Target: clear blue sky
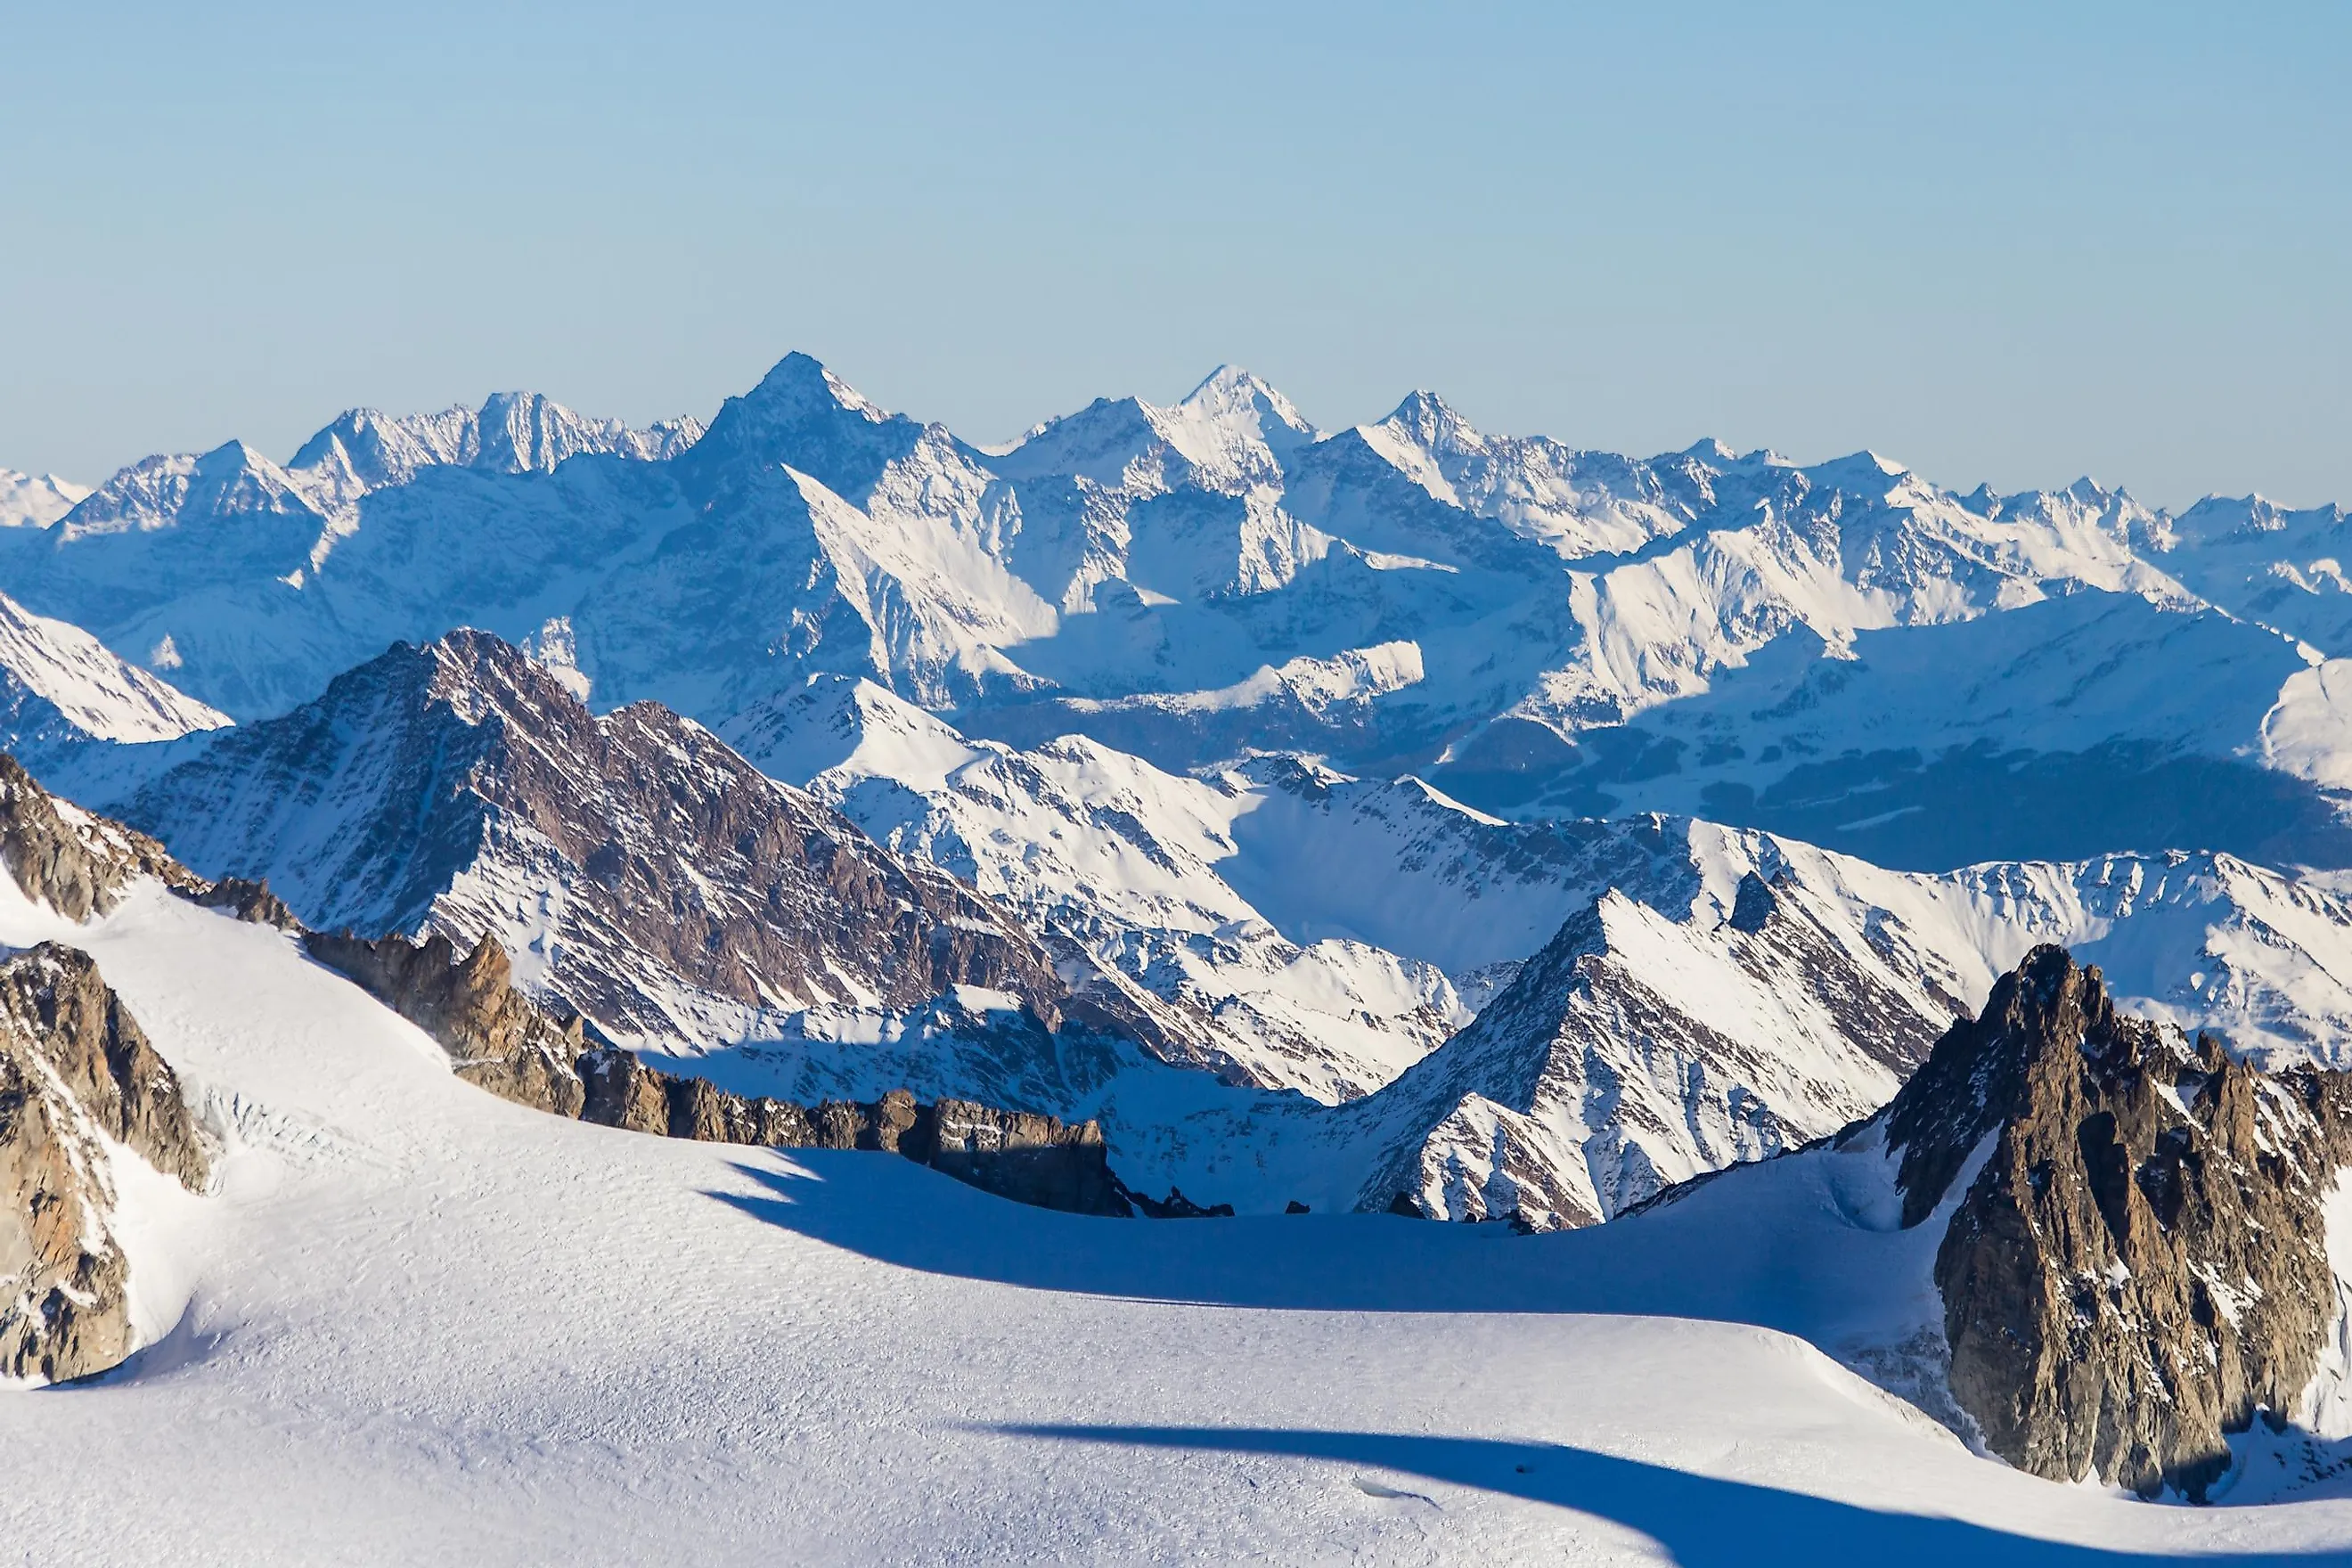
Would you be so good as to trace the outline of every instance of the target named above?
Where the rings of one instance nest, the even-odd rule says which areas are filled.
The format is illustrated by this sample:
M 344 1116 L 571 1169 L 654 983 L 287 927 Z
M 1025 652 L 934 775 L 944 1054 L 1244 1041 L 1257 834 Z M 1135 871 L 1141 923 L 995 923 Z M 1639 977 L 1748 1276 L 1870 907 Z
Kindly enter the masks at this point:
M 1327 426 L 1372 417 L 1427 384 L 1486 426 L 1648 453 L 1710 436 L 1811 458 L 1874 447 L 1946 483 L 2025 488 L 2092 474 L 2165 502 L 2217 490 L 2352 502 L 2351 7 L 1339 5 L 71 5 L 19 0 L 0 23 L 0 463 L 93 480 L 134 456 L 244 437 L 280 458 L 341 406 L 436 407 L 520 385 L 635 421 L 713 408 L 792 347 L 812 351 L 876 398 L 989 440 L 1105 393 L 1171 399 L 1222 360 L 1258 369 Z

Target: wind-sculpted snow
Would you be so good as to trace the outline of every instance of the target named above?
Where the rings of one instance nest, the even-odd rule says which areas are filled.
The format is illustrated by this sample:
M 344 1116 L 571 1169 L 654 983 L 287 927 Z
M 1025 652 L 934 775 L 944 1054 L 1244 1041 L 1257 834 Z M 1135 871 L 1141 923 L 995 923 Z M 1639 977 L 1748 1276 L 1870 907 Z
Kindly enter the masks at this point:
M 119 1163 L 141 1357 L 106 1383 L 0 1402 L 0 1535 L 61 1566 L 189 1556 L 257 1564 L 674 1561 L 686 1527 L 699 1563 L 962 1561 L 1676 1562 L 1716 1568 L 1852 1560 L 2096 1568 L 2200 1555 L 2263 1568 L 2333 1561 L 2349 1537 L 2339 1482 L 2299 1482 L 2279 1508 L 2158 1510 L 1990 1464 L 1849 1369 L 1901 1387 L 1906 1342 L 1938 1318 L 1931 1235 L 1865 1223 L 1891 1184 L 1879 1152 L 1823 1150 L 1762 1166 L 1627 1223 L 1549 1237 L 1330 1214 L 1176 1225 L 1096 1219 L 1012 1205 L 887 1154 L 763 1150 L 622 1133 L 508 1105 L 453 1079 L 442 1049 L 353 985 L 306 961 L 289 937 L 145 890 L 100 921 L 75 927 L 0 889 L 0 936 L 15 947 L 60 940 L 89 952 L 223 1138 L 215 1193 L 200 1198 L 132 1160 Z
M 1459 796 L 1517 816 L 1644 808 L 1707 811 L 1937 868 L 1981 858 L 2167 847 L 2145 830 L 2170 825 L 2184 842 L 2323 864 L 2352 863 L 2330 799 L 2352 774 L 2352 723 L 2304 671 L 2344 649 L 2335 512 L 2213 500 L 2175 518 L 2091 483 L 2018 496 L 1947 490 L 1873 453 L 1810 465 L 1706 443 L 1646 460 L 1479 431 L 1427 392 L 1371 425 L 1327 433 L 1245 372 L 1223 369 L 1174 405 L 1104 399 L 995 449 L 880 406 L 798 353 L 714 416 L 636 433 L 520 394 L 438 416 L 345 415 L 282 468 L 240 446 L 134 464 L 48 529 L 0 549 L 0 587 L 241 719 L 282 712 L 384 645 L 475 625 L 519 643 L 561 626 L 598 706 L 651 698 L 716 727 L 818 672 L 860 677 L 1016 747 L 1078 731 L 1181 773 L 1269 746 L 1319 754 L 1353 772 L 1430 772 Z M 2052 797 L 2093 790 L 2147 805 L 2137 816 L 2056 809 L 2027 842 L 1968 810 L 1985 748 Z M 1844 824 L 1913 807 L 1948 825 L 1841 835 Z M 1839 796 L 1875 795 L 1879 807 L 1831 817 Z

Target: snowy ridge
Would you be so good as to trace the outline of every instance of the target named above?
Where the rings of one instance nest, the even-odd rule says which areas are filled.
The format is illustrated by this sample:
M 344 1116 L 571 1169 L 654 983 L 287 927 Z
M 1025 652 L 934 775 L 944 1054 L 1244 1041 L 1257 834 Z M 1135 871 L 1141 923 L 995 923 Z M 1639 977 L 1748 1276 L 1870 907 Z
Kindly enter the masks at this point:
M 2352 906 L 2326 888 L 2221 855 L 2111 856 L 2077 863 L 2006 863 L 1940 876 L 1894 872 L 1791 840 L 1685 819 L 1518 826 L 1484 816 L 1413 780 L 1377 784 L 1279 758 L 1187 780 L 1075 738 L 1024 752 L 971 740 L 876 689 L 821 679 L 729 734 L 770 773 L 806 780 L 886 843 L 930 857 L 1032 921 L 1080 933 L 1098 958 L 1149 988 L 1200 1005 L 1242 1059 L 1265 1063 L 1265 1038 L 1234 1043 L 1236 1017 L 1262 1018 L 1270 988 L 1263 954 L 1297 952 L 1428 965 L 1480 990 L 1477 1021 L 1423 1058 L 1366 1056 L 1342 1079 L 1300 1080 L 1297 1055 L 1258 1079 L 1296 1083 L 1339 1110 L 1222 1100 L 1133 1080 L 1063 1112 L 1101 1116 L 1129 1175 L 1264 1213 L 1290 1202 L 1380 1209 L 1406 1197 L 1419 1212 L 1462 1219 L 1515 1215 L 1534 1225 L 1591 1224 L 1689 1177 L 1822 1137 L 1881 1105 L 1944 1026 L 2032 946 L 2055 940 L 2102 964 L 2134 1010 L 2218 1032 L 2256 1060 L 2352 1062 Z M 1351 1025 L 1342 1016 L 1323 1023 L 1324 1050 L 1344 1058 Z M 772 1058 L 783 1081 L 801 1082 L 814 1058 L 786 1051 Z M 1293 993 L 1306 979 L 1297 961 L 1280 977 Z
M 1245 1075 L 1184 1005 L 1160 1005 L 1061 940 L 1045 941 L 923 859 L 902 859 L 817 798 L 765 777 L 702 728 L 647 702 L 593 717 L 551 670 L 487 634 L 459 632 L 424 647 L 398 645 L 293 714 L 236 729 L 146 783 L 120 808 L 203 873 L 262 878 L 314 929 L 444 933 L 464 950 L 488 933 L 510 953 L 517 983 L 623 1042 L 690 1058 L 796 1042 L 821 1054 L 841 1050 L 871 1079 L 963 1084 L 962 1097 L 1022 1110 L 1073 1102 L 1100 1079 L 1113 1057 Z
M 966 741 L 940 721 L 867 682 L 818 675 L 804 689 L 733 720 L 721 735 L 772 776 L 806 786 L 899 854 L 928 858 L 1042 931 L 1061 932 L 1149 992 L 1201 1013 L 1221 1047 L 1260 1084 L 1297 1089 L 1325 1103 L 1352 1098 L 1389 1081 L 1468 1019 L 1439 966 L 1344 939 L 1291 942 L 1219 875 L 1237 852 L 1234 820 L 1257 804 L 1245 781 L 1185 779 L 1077 736 L 1023 752 L 996 742 Z
M 436 414 L 392 416 L 373 409 L 351 409 L 314 435 L 291 459 L 293 470 L 347 471 L 370 489 L 405 483 L 423 468 L 438 465 L 471 467 L 502 473 L 549 472 L 572 456 L 601 453 L 649 461 L 673 457 L 692 446 L 704 431 L 700 421 L 689 418 L 664 422 L 639 432 L 616 420 L 589 418 L 533 392 L 495 393 L 478 408 L 454 407 Z
M 2315 668 L 2351 650 L 2332 563 L 2340 513 L 2212 500 L 2176 519 L 2086 480 L 2053 493 L 1953 492 L 1871 452 L 1811 465 L 1708 443 L 1644 460 L 1480 431 L 1433 394 L 1415 393 L 1384 421 L 1325 434 L 1258 378 L 1225 367 L 1174 405 L 1105 399 L 993 451 L 873 403 L 816 361 L 794 353 L 711 419 L 634 433 L 520 394 L 433 416 L 344 416 L 282 468 L 241 447 L 133 465 L 0 563 L 0 587 L 243 718 L 285 710 L 387 643 L 476 625 L 519 643 L 562 621 L 600 705 L 651 697 L 716 727 L 819 671 L 866 679 L 981 735 L 1026 748 L 1076 731 L 1180 773 L 1271 745 L 1323 754 L 1349 772 L 1422 772 L 1485 807 L 1524 816 L 1644 808 L 1732 816 L 1727 790 L 1759 825 L 1922 865 L 2125 847 L 2071 818 L 2024 846 L 1959 813 L 1942 840 L 1905 826 L 1840 838 L 1841 824 L 1966 801 L 1965 758 L 1979 751 L 2095 773 L 2100 790 L 2194 800 L 2168 838 L 2316 864 L 2352 863 L 2328 802 L 2352 773 L 2352 728 Z M 1825 820 L 1823 770 L 1855 772 L 1846 793 L 1895 792 L 1877 807 Z
M 7 743 L 12 749 L 29 741 L 58 741 L 67 734 L 118 742 L 142 742 L 166 740 L 229 724 L 227 717 L 176 690 L 165 681 L 113 656 L 90 635 L 68 624 L 32 615 L 0 595 L 0 680 L 5 681 L 10 707 Z

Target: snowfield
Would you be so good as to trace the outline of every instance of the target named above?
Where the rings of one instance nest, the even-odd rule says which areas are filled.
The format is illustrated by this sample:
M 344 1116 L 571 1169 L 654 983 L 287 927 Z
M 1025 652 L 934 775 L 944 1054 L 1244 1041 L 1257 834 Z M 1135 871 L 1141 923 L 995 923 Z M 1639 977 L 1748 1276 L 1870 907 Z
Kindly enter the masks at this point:
M 0 884 L 0 939 L 71 941 L 92 952 L 227 1144 L 215 1196 L 191 1198 L 123 1158 L 124 1224 L 149 1350 L 94 1384 L 0 1394 L 0 1542 L 28 1563 L 1539 1562 L 1729 1564 L 1883 1560 L 2094 1565 L 2214 1553 L 2236 1563 L 2335 1560 L 2352 1538 L 2352 1495 L 2298 1495 L 2265 1507 L 2179 1510 L 2035 1480 L 1985 1459 L 1832 1358 L 1886 1351 L 1933 1306 L 1922 1236 L 1880 1229 L 1885 1177 L 1873 1153 L 1805 1155 L 1718 1181 L 1678 1205 L 1589 1232 L 1523 1239 L 1504 1227 L 1328 1215 L 1183 1223 L 1085 1219 L 1007 1205 L 888 1155 L 803 1156 L 659 1140 L 534 1114 L 458 1082 L 427 1038 L 297 953 L 288 938 L 143 889 L 102 921 L 75 929 Z

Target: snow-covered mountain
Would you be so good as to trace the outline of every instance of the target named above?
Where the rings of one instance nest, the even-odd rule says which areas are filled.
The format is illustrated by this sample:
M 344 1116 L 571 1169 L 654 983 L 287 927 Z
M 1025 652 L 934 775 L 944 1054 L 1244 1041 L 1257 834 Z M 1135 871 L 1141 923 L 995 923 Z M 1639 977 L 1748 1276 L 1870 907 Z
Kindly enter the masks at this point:
M 5 745 L 11 752 L 77 737 L 127 743 L 162 741 L 227 725 L 227 717 L 185 696 L 161 679 L 112 655 L 93 637 L 75 626 L 32 615 L 0 595 L 0 700 L 5 700 Z
M 699 440 L 704 425 L 692 417 L 663 422 L 639 432 L 616 420 L 587 417 L 533 392 L 492 394 L 478 408 L 457 406 L 436 414 L 394 416 L 371 408 L 347 411 L 308 440 L 288 466 L 298 472 L 347 473 L 367 489 L 406 483 L 421 469 L 437 466 L 462 466 L 500 473 L 549 472 L 574 455 L 595 454 L 653 460 L 676 456 Z
M 74 795 L 110 795 L 125 784 L 163 765 L 174 752 L 162 742 L 208 732 L 229 724 L 228 717 L 186 696 L 159 677 L 118 658 L 88 632 L 66 623 L 34 615 L 0 595 L 0 746 L 54 784 Z
M 894 1088 L 1102 1122 L 1117 1168 L 1139 1188 L 1261 1211 L 1303 1203 L 1574 1226 L 1603 1219 L 1672 1183 L 1821 1137 L 1884 1102 L 1942 1027 L 2029 947 L 2057 940 L 2103 964 L 2135 1007 L 2228 1037 L 2257 1060 L 2352 1062 L 2352 904 L 2325 885 L 2209 852 L 1992 864 L 1941 875 L 1898 872 L 1779 837 L 1680 817 L 1510 824 L 1410 779 L 1381 784 L 1281 756 L 1184 777 L 1078 737 L 1027 751 L 973 740 L 867 682 L 821 676 L 742 716 L 722 741 L 649 703 L 593 720 L 552 668 L 470 633 L 374 660 L 294 714 L 232 731 L 137 792 L 121 809 L 205 875 L 266 876 L 312 924 L 498 937 L 526 984 L 739 1093 L 870 1100 Z M 877 889 L 911 877 L 942 936 L 866 931 L 841 882 L 803 874 L 846 856 Z M 983 928 L 995 934 L 946 968 L 914 958 L 926 942 Z
M 729 722 L 720 734 L 770 775 L 810 788 L 894 850 L 932 860 L 1038 929 L 1069 937 L 1145 990 L 1196 1011 L 1255 1081 L 1297 1088 L 1327 1103 L 1370 1092 L 1427 1054 L 1471 1016 L 1451 975 L 1477 989 L 1481 970 L 1522 956 L 1566 915 L 1575 894 L 1563 874 L 1585 868 L 1574 845 L 1549 826 L 1512 826 L 1468 814 L 1415 782 L 1371 786 L 1272 758 L 1202 779 L 1173 774 L 1079 735 L 1026 751 L 964 738 L 941 721 L 863 679 L 822 675 Z
M 487 933 L 511 955 L 518 984 L 624 1043 L 691 1058 L 812 1053 L 838 1067 L 800 1097 L 814 1102 L 862 1082 L 898 1087 L 962 1085 L 959 1097 L 1025 1111 L 1087 1103 L 1106 1079 L 1128 1068 L 1272 1086 L 1287 1082 L 1225 1052 L 1188 997 L 1165 1001 L 1106 967 L 1057 931 L 1037 931 L 920 858 L 901 858 L 815 797 L 765 777 L 701 727 L 648 702 L 594 718 L 552 671 L 493 637 L 470 632 L 387 651 L 291 714 L 235 729 L 140 786 L 117 808 L 203 875 L 265 879 L 314 929 L 443 934 L 465 952 Z
M 875 405 L 814 360 L 793 354 L 711 420 L 632 432 L 519 394 L 435 416 L 343 416 L 282 468 L 243 447 L 135 464 L 47 530 L 0 552 L 0 587 L 243 719 L 284 711 L 385 645 L 475 625 L 512 640 L 563 644 L 598 707 L 650 697 L 716 727 L 821 672 L 866 679 L 980 736 L 1029 749 L 1077 731 L 1180 773 L 1270 747 L 1317 753 L 1356 773 L 1423 773 L 1459 797 L 1515 817 L 1653 808 L 1728 817 L 1920 867 L 2184 844 L 2317 864 L 2352 861 L 2334 801 L 2352 782 L 2352 734 L 2326 666 L 2344 647 L 2328 552 L 2340 514 L 2213 501 L 2174 518 L 2086 481 L 2047 494 L 1948 491 L 1873 453 L 1811 465 L 1706 444 L 1646 460 L 1480 432 L 1433 394 L 1416 393 L 1381 422 L 1323 433 L 1262 381 L 1227 367 L 1173 406 L 1106 399 L 992 450 Z M 2050 782 L 2039 794 L 2138 802 L 2137 815 L 2053 808 L 2022 825 L 1975 811 L 1988 762 Z
M 0 466 L 0 528 L 44 528 L 60 519 L 89 493 L 89 488 L 52 475 L 34 476 Z

